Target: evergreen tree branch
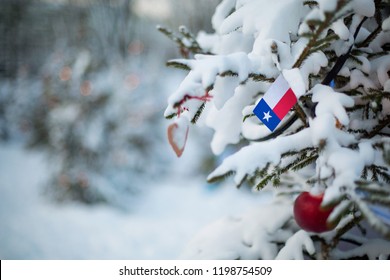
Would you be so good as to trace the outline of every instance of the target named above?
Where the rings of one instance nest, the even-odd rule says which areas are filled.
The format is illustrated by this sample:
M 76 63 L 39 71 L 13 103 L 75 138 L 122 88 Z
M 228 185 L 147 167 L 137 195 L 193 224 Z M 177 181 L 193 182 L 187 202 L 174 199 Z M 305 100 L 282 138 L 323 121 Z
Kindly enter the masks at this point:
M 192 124 L 196 124 L 202 113 L 206 105 L 206 102 L 203 102 L 201 106 L 198 109 L 191 121 Z
M 316 1 L 305 1 L 304 0 L 303 5 L 306 5 L 310 7 L 311 8 L 315 6 L 318 6 L 318 2 Z
M 180 26 L 179 29 L 180 36 L 179 36 L 169 29 L 161 26 L 157 26 L 158 31 L 159 31 L 170 39 L 177 44 L 181 53 L 184 58 L 189 58 L 189 53 L 196 54 L 213 54 L 209 52 L 204 50 L 203 50 L 195 38 L 195 36 L 184 26 Z
M 381 102 L 382 99 L 385 99 L 390 100 L 390 92 L 373 89 L 370 89 L 368 94 L 362 96 L 361 99 L 364 100 L 377 101 Z
M 390 116 L 387 116 L 386 118 L 379 122 L 379 124 L 375 127 L 374 128 L 371 132 L 366 133 L 364 136 L 364 138 L 368 138 L 368 139 L 372 138 L 378 134 L 381 130 L 390 125 Z
M 179 31 L 183 36 L 186 39 L 190 42 L 190 45 L 186 47 L 191 51 L 191 52 L 195 54 L 197 53 L 208 54 L 212 54 L 209 52 L 205 52 L 201 47 L 195 38 L 195 36 L 189 31 L 187 27 L 182 25 L 182 26 L 179 27 Z
M 308 127 L 307 117 L 304 111 L 301 106 L 300 106 L 298 102 L 294 105 L 294 109 L 297 115 L 304 125 L 306 127 Z
M 358 216 L 354 215 L 353 219 L 346 224 L 342 227 L 338 229 L 337 230 L 336 235 L 332 238 L 331 247 L 332 248 L 336 248 L 341 239 L 343 235 L 347 233 L 353 228 L 359 224 L 363 219 L 363 216 L 361 215 Z
M 318 156 L 317 152 L 313 152 L 308 157 L 306 151 L 301 151 L 300 153 L 300 157 L 299 157 L 292 162 L 283 167 L 276 167 L 274 172 L 273 172 L 269 174 L 265 177 L 256 185 L 256 189 L 259 190 L 265 187 L 269 182 L 273 180 L 280 181 L 280 176 L 290 170 L 296 171 L 301 169 L 307 166 L 315 161 L 318 157 Z
M 359 58 L 354 55 L 350 55 L 349 58 L 350 60 L 356 63 L 356 64 L 361 66 L 362 64 L 363 66 L 363 63 Z
M 359 181 L 355 183 L 357 184 L 356 191 L 361 192 L 366 192 L 373 195 L 386 196 L 390 197 L 390 187 L 389 189 L 388 185 L 382 185 L 376 182 L 366 181 Z
M 382 205 L 388 207 L 390 207 L 390 199 L 389 197 L 385 197 L 373 195 L 369 196 L 368 195 L 365 199 L 364 197 L 364 201 L 373 204 L 377 204 Z
M 334 33 L 334 34 L 329 35 L 322 39 L 317 40 L 313 45 L 317 47 L 321 45 L 323 45 L 327 43 L 330 43 L 334 41 L 339 39 L 339 36 L 338 35 Z
M 358 49 L 359 48 L 367 47 L 377 36 L 381 31 L 382 29 L 381 25 L 379 25 L 365 40 L 358 44 L 357 45 Z
M 223 180 L 229 177 L 234 175 L 236 173 L 233 171 L 230 171 L 226 172 L 226 173 L 219 176 L 216 176 L 211 178 L 206 181 L 209 183 L 215 183 L 219 181 Z
M 329 46 L 329 42 L 326 42 L 326 38 L 321 39 L 319 38 L 329 25 L 336 19 L 337 19 L 337 15 L 327 12 L 329 13 L 325 13 L 325 20 L 322 22 L 314 22 L 311 24 L 317 25 L 317 28 L 311 36 L 308 43 L 295 63 L 294 62 L 293 68 L 298 68 L 302 65 L 306 58 L 310 56 L 314 52 L 321 50 Z M 349 53 L 352 49 L 353 44 L 347 53 L 339 57 L 339 58 L 331 70 L 327 75 L 323 81 L 322 84 L 328 85 L 334 78 L 340 70 L 346 61 L 349 56 Z M 298 104 L 294 107 L 299 117 L 306 126 L 306 116 L 302 108 Z M 342 0 L 337 3 L 336 11 L 341 10 L 350 0 Z M 355 39 L 360 29 L 366 18 L 364 18 L 359 25 L 355 32 L 354 37 Z M 310 109 L 313 113 L 316 104 L 311 104 L 314 105 Z M 334 39 L 337 37 L 333 36 L 329 39 Z
M 373 59 L 377 57 L 380 57 L 388 55 L 390 53 L 387 51 L 379 51 L 381 52 L 376 52 L 367 54 L 367 58 L 369 59 Z
M 249 78 L 256 82 L 269 82 L 271 83 L 275 81 L 275 79 L 273 78 L 269 78 L 262 74 L 254 73 L 250 73 L 248 77 Z
M 329 85 L 334 78 L 341 69 L 350 55 L 349 55 L 353 47 L 353 43 L 350 47 L 348 52 L 343 55 L 340 56 L 331 70 L 327 75 L 323 81 L 322 84 L 327 85 Z M 360 29 L 367 18 L 368 17 L 364 17 L 357 27 L 354 34 L 354 35 L 355 40 L 357 36 Z
M 313 34 L 309 34 L 310 38 L 310 40 L 292 67 L 293 68 L 298 68 L 302 65 L 304 61 L 311 53 L 311 51 L 315 46 L 321 35 L 330 25 L 334 19 L 335 17 L 334 13 L 327 12 L 326 14 L 325 12 L 325 17 L 324 21 L 320 22 L 312 22 L 312 24 L 317 25 L 317 29 L 315 30 Z M 336 12 L 337 11 L 343 8 L 349 1 L 347 0 L 341 0 L 340 2 L 339 0 L 336 8 Z
M 390 228 L 387 226 L 377 217 L 375 215 L 369 208 L 366 202 L 356 197 L 355 197 L 354 201 L 362 214 L 362 215 L 372 227 L 382 234 L 385 238 L 390 238 Z
M 187 71 L 189 71 L 192 69 L 189 66 L 183 63 L 177 62 L 179 61 L 171 60 L 173 61 L 168 61 L 166 64 L 166 66 L 175 68 L 180 69 Z
M 174 114 L 171 114 L 167 116 L 164 117 L 169 120 L 170 119 L 172 119 L 176 116 L 178 115 L 176 113 L 172 113 Z
M 244 122 L 249 118 L 257 116 L 253 113 L 250 114 L 248 114 L 244 116 L 243 121 Z

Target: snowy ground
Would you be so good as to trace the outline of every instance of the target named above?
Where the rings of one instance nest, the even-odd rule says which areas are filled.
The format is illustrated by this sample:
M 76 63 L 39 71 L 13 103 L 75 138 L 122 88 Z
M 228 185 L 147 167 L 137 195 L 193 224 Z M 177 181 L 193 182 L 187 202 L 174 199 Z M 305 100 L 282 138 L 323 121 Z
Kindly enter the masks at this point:
M 105 206 L 88 207 L 78 204 L 56 205 L 42 195 L 42 183 L 45 179 L 45 160 L 41 153 L 27 151 L 16 145 L 2 145 L 0 149 L 0 259 L 176 259 L 194 234 L 211 222 L 225 215 L 243 212 L 258 202 L 257 197 L 248 192 L 230 187 L 213 189 L 205 185 L 205 177 L 186 181 L 177 179 L 158 183 L 138 198 L 132 213 L 127 213 Z

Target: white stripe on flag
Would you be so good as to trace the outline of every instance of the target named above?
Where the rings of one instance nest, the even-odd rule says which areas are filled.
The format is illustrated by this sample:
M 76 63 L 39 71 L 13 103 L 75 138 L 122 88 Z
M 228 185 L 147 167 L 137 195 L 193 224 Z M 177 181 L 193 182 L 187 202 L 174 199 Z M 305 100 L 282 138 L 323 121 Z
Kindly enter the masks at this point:
M 288 83 L 285 79 L 282 74 L 281 74 L 270 87 L 266 93 L 263 97 L 263 98 L 268 105 L 273 109 L 283 96 L 290 87 Z

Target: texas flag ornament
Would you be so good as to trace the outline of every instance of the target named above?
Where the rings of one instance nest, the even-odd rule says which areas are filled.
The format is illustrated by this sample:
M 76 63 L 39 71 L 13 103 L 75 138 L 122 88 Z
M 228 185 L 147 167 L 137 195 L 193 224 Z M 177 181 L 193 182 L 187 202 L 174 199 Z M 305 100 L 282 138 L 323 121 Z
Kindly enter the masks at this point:
M 296 96 L 286 80 L 285 79 L 282 74 L 281 74 L 270 87 L 256 106 L 252 112 L 273 132 L 277 126 L 289 111 L 297 102 Z

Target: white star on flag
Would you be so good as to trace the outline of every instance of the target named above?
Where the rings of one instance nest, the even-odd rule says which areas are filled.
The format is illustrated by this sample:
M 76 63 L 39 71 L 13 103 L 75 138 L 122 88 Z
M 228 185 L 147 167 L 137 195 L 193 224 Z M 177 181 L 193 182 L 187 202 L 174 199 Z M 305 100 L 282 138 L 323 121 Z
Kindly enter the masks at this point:
M 268 113 L 263 112 L 264 114 L 263 120 L 264 119 L 268 120 L 266 121 L 268 122 L 270 118 L 272 118 L 271 114 L 270 116 L 270 111 L 266 112 Z

